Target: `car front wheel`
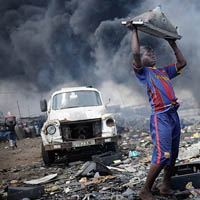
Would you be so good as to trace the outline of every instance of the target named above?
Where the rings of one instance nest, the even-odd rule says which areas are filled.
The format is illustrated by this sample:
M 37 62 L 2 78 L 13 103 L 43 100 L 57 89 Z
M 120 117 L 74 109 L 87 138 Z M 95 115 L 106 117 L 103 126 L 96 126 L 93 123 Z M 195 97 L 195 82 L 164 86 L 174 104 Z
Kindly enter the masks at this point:
M 52 151 L 45 151 L 44 145 L 42 143 L 41 148 L 43 160 L 45 165 L 47 165 L 47 166 L 52 164 L 55 160 L 55 153 Z

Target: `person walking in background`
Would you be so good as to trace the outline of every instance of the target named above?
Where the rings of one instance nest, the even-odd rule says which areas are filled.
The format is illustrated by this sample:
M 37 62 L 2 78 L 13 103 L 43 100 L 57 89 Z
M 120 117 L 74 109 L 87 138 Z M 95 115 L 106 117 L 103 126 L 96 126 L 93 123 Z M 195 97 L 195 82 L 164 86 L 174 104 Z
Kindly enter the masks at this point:
M 5 117 L 5 121 L 6 129 L 8 132 L 8 137 L 10 148 L 14 149 L 15 148 L 17 147 L 16 140 L 17 140 L 17 136 L 15 131 L 16 121 L 16 117 L 9 112 L 8 113 Z

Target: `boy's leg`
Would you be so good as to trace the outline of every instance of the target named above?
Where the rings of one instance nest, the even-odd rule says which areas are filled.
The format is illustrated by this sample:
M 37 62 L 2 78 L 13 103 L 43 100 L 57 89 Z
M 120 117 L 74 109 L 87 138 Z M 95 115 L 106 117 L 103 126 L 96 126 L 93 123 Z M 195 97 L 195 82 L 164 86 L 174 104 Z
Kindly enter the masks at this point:
M 174 127 L 172 133 L 172 155 L 171 165 L 165 167 L 164 169 L 164 173 L 162 187 L 160 187 L 160 192 L 163 194 L 173 194 L 173 192 L 170 187 L 170 183 L 172 175 L 174 174 L 176 158 L 178 157 L 179 146 L 180 140 L 180 123 L 179 118 L 177 112 L 173 112 L 172 114 L 171 112 L 171 117 L 173 121 L 174 125 Z
M 9 143 L 10 137 L 10 133 L 11 132 L 7 131 L 7 139 Z
M 153 200 L 153 197 L 151 191 L 153 184 L 161 171 L 165 165 L 161 163 L 160 163 L 162 159 L 163 156 L 161 150 L 162 150 L 161 146 L 162 144 L 160 139 L 163 139 L 159 137 L 163 135 L 163 134 L 166 135 L 165 132 L 166 129 L 164 128 L 162 122 L 160 118 L 160 114 L 159 117 L 156 113 L 156 115 L 151 115 L 150 124 L 150 129 L 153 145 L 154 143 L 154 151 L 152 157 L 152 163 L 147 177 L 146 182 L 143 189 L 140 191 L 139 195 L 142 200 Z M 164 117 L 164 114 L 163 113 L 162 118 Z
M 16 143 L 17 137 L 15 133 L 13 137 L 14 139 L 14 145 L 17 149 L 17 144 Z
M 153 200 L 153 195 L 152 197 L 151 189 L 155 180 L 158 176 L 161 170 L 163 169 L 164 165 L 160 165 L 158 164 L 152 163 L 147 177 L 146 182 L 143 189 L 140 191 L 139 195 L 142 200 Z
M 11 131 L 8 131 L 8 137 L 7 137 L 9 142 L 9 146 L 12 150 L 14 148 L 13 143 L 13 136 Z
M 166 164 L 170 164 L 169 163 L 171 152 L 171 143 L 172 139 L 171 134 L 172 131 L 171 126 L 171 121 L 167 113 L 163 113 L 159 114 L 156 114 L 151 116 L 150 123 L 150 127 L 151 135 L 154 146 L 154 151 L 152 157 L 152 164 L 144 187 L 139 194 L 140 197 L 144 200 L 154 199 L 152 198 L 151 189 L 153 184 L 155 180 L 158 176 L 160 172 L 165 166 Z M 169 170 L 167 166 L 165 173 L 166 171 L 166 176 L 165 180 L 167 181 L 168 179 L 170 168 Z
M 173 159 L 171 163 L 171 165 L 166 165 L 164 168 L 164 174 L 163 178 L 162 185 L 160 188 L 160 193 L 163 194 L 173 194 L 173 190 L 171 190 L 170 185 L 171 178 L 174 172 L 175 168 L 175 160 L 177 159 Z

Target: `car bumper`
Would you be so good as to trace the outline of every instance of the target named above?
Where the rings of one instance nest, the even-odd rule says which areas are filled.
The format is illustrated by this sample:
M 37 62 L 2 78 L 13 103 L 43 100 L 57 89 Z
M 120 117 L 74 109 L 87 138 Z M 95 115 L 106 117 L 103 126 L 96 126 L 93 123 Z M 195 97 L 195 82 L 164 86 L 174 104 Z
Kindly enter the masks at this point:
M 104 145 L 105 143 L 118 142 L 119 137 L 117 134 L 116 136 L 108 137 L 101 137 L 88 139 L 72 141 L 68 141 L 61 143 L 52 144 L 46 145 L 44 146 L 45 150 L 46 151 L 59 150 L 66 149 L 68 151 L 79 148 L 84 147 L 98 145 Z

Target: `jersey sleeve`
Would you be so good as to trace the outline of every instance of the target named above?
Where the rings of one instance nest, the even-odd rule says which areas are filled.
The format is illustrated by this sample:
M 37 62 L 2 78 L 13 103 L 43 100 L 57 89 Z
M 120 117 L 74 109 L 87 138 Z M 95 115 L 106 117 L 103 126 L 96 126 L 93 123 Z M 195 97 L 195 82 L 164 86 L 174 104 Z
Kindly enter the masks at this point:
M 170 79 L 174 78 L 180 74 L 182 73 L 182 71 L 177 69 L 176 63 L 172 63 L 174 64 L 167 65 L 162 67 L 162 69 L 166 71 L 167 74 Z
M 145 68 L 143 67 L 140 68 L 136 67 L 134 61 L 132 62 L 132 66 L 136 76 L 139 80 L 141 82 L 144 84 L 146 83 L 146 81 Z

